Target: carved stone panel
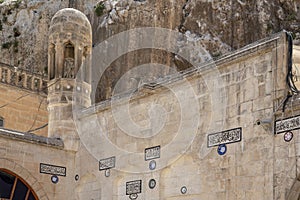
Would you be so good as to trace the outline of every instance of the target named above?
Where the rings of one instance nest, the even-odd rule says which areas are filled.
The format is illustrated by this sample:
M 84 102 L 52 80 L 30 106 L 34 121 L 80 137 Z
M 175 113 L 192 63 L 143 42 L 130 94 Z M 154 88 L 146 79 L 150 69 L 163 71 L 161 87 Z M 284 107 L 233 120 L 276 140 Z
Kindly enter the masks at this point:
M 208 145 L 208 147 L 219 146 L 217 145 L 232 143 L 241 141 L 242 137 L 242 128 L 236 128 L 234 129 L 226 130 L 224 131 L 211 134 L 208 135 L 208 141 L 207 139 Z

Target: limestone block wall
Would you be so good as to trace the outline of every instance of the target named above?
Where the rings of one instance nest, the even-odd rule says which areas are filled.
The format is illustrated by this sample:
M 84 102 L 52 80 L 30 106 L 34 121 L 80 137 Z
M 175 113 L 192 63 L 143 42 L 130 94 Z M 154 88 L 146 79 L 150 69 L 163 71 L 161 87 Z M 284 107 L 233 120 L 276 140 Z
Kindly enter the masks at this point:
M 247 47 L 220 59 L 213 64 L 189 70 L 156 84 L 145 85 L 136 92 L 118 97 L 86 109 L 71 113 L 60 112 L 73 117 L 81 143 L 77 152 L 67 150 L 61 145 L 51 145 L 50 138 L 43 138 L 43 142 L 26 141 L 16 137 L 8 137 L 0 131 L 0 168 L 8 169 L 20 176 L 28 183 L 41 199 L 97 199 L 111 200 L 130 199 L 126 194 L 126 182 L 142 180 L 141 191 L 136 199 L 157 200 L 226 199 L 230 200 L 251 199 L 264 199 L 297 200 L 299 192 L 299 140 L 299 131 L 293 131 L 294 137 L 291 142 L 285 142 L 282 134 L 274 135 L 273 121 L 300 114 L 300 105 L 296 98 L 286 104 L 286 111 L 282 113 L 282 106 L 288 91 L 285 81 L 286 76 L 287 46 L 285 34 L 278 34 L 273 37 Z M 208 147 L 207 135 L 235 128 L 242 128 L 242 140 L 227 145 L 227 151 L 223 156 L 217 153 L 218 146 Z M 39 163 L 44 163 L 66 167 L 66 177 L 60 176 L 57 185 L 51 182 L 51 175 L 39 173 Z M 99 160 L 115 156 L 115 166 L 109 170 L 99 170 Z M 160 145 L 160 157 L 145 159 L 145 149 Z M 156 163 L 156 170 L 150 170 L 149 165 L 153 159 Z M 148 185 L 151 178 L 157 182 L 152 190 Z M 186 193 L 181 192 L 185 186 Z
M 283 135 L 277 135 L 274 141 L 275 145 L 274 150 L 274 154 L 277 156 L 273 163 L 274 169 L 274 186 L 275 196 L 279 199 L 286 199 L 290 200 L 299 198 L 299 160 L 299 131 L 297 130 L 293 132 L 294 136 L 293 141 L 287 144 L 287 143 L 283 141 Z
M 47 143 L 33 141 L 17 140 L 12 136 L 4 137 L 1 130 L 0 145 L 0 169 L 6 169 L 16 174 L 23 179 L 34 191 L 40 200 L 67 199 L 76 199 L 75 194 L 69 191 L 74 190 L 76 184 L 74 167 L 74 154 L 70 152 L 64 151 L 61 145 L 47 145 Z M 51 183 L 51 174 L 40 173 L 40 163 L 49 164 L 66 167 L 66 176 L 58 176 L 59 180 L 57 184 Z
M 289 143 L 285 142 L 280 134 L 274 136 L 273 123 L 278 118 L 281 111 L 282 102 L 288 91 L 285 81 L 286 76 L 287 46 L 285 34 L 280 34 L 273 37 L 247 47 L 218 60 L 215 64 L 184 72 L 179 76 L 156 85 L 145 86 L 135 93 L 108 101 L 86 110 L 79 115 L 80 121 L 76 121 L 80 138 L 83 144 L 94 159 L 99 160 L 115 156 L 116 160 L 115 168 L 110 170 L 110 176 L 106 177 L 104 171 L 94 170 L 89 170 L 89 177 L 77 187 L 87 191 L 96 193 L 97 189 L 84 186 L 98 180 L 101 190 L 101 199 L 130 199 L 126 193 L 126 182 L 137 180 L 142 180 L 142 192 L 138 195 L 138 199 L 165 199 L 169 200 L 184 199 L 286 199 L 297 177 L 295 160 L 299 157 L 295 149 L 298 144 L 298 137 Z M 235 128 L 242 128 L 242 139 L 238 142 L 227 144 L 227 153 L 222 156 L 217 153 L 218 146 L 208 147 L 207 135 Z M 160 157 L 155 159 L 156 163 L 156 170 L 149 170 L 149 160 L 145 160 L 145 149 L 157 145 L 161 147 Z M 153 190 L 148 185 L 150 179 L 156 179 L 156 186 Z M 186 187 L 187 191 L 184 195 L 181 192 L 182 187 Z

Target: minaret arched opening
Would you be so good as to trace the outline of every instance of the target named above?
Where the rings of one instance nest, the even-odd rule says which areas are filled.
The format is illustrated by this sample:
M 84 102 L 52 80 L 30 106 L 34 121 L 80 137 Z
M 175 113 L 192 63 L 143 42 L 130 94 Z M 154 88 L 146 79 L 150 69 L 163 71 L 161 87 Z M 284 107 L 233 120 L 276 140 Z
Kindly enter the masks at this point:
M 63 78 L 75 78 L 75 73 L 76 75 L 75 68 L 75 50 L 74 45 L 70 42 L 69 42 L 64 45 L 64 56 L 63 73 Z
M 49 80 L 51 80 L 55 78 L 55 52 L 56 54 L 55 50 L 55 46 L 54 44 L 50 44 L 49 47 L 49 62 L 48 66 L 49 64 L 48 70 L 49 70 L 48 72 L 49 76 Z

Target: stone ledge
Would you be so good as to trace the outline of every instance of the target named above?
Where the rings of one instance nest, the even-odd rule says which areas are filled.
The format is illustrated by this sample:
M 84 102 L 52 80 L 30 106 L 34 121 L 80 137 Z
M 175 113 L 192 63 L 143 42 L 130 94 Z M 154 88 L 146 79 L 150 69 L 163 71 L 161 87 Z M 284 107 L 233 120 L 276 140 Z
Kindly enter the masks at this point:
M 37 144 L 42 145 L 53 147 L 57 148 L 62 149 L 64 148 L 64 144 L 63 141 L 57 138 L 49 138 L 29 133 L 24 132 L 20 132 L 12 130 L 1 128 L 0 129 L 0 137 L 3 137 L 15 140 Z

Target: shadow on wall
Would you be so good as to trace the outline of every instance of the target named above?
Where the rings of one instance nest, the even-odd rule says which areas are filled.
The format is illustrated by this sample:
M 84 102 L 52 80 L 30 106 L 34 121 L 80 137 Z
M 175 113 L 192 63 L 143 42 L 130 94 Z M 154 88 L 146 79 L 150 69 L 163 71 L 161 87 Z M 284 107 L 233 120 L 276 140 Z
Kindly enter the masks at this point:
M 287 200 L 300 200 L 300 176 L 297 176 L 299 177 L 295 180 L 293 185 L 288 195 Z

